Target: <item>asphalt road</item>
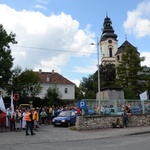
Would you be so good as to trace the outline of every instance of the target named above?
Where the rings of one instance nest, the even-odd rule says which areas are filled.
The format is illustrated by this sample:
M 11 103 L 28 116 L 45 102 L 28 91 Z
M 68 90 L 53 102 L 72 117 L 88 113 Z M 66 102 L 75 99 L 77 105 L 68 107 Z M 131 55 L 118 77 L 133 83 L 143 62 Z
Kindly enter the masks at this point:
M 27 136 L 25 135 L 25 131 L 17 132 L 6 132 L 0 133 L 0 150 L 54 150 L 99 150 L 97 149 L 104 150 L 128 150 L 132 149 L 141 150 L 148 150 L 150 146 L 150 127 L 127 128 L 121 129 L 104 129 L 85 131 L 73 131 L 67 128 L 63 128 L 59 127 L 56 128 L 51 125 L 42 125 L 38 130 L 35 135 L 31 136 L 31 135 Z

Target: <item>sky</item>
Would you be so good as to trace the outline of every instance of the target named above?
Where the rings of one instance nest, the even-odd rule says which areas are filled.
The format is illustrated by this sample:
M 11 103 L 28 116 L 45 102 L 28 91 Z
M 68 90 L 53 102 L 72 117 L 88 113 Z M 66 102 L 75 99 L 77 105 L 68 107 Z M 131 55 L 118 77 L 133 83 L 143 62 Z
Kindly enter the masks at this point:
M 22 70 L 29 69 L 36 71 L 40 69 L 44 72 L 50 72 L 53 70 L 73 82 L 78 86 L 84 77 L 88 78 L 90 75 L 94 74 L 97 69 L 98 60 L 97 53 L 97 39 L 99 40 L 101 36 L 104 20 L 107 14 L 111 19 L 113 28 L 118 36 L 118 48 L 126 39 L 137 48 L 141 57 L 145 56 L 145 61 L 141 64 L 150 67 L 150 52 L 149 48 L 150 38 L 150 0 L 106 0 L 108 1 L 100 0 L 0 0 L 0 22 L 9 35 L 10 31 L 16 34 L 16 41 L 19 42 L 15 45 L 10 44 L 14 61 L 14 67 L 20 66 Z M 94 42 L 94 46 L 90 44 Z

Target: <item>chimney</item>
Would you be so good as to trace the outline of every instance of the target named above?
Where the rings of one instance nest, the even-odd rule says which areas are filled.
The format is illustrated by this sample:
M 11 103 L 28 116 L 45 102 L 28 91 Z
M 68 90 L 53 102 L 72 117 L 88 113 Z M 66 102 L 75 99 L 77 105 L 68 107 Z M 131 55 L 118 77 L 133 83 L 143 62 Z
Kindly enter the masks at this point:
M 54 74 L 54 70 L 52 70 L 52 74 Z
M 42 73 L 42 69 L 39 69 L 39 73 Z

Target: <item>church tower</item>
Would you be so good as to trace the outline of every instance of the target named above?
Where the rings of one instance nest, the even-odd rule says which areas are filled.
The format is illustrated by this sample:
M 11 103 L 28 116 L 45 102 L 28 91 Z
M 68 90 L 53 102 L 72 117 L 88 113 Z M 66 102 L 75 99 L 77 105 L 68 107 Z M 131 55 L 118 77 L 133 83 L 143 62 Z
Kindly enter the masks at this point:
M 103 65 L 108 63 L 112 63 L 115 64 L 115 55 L 118 49 L 118 43 L 117 36 L 114 32 L 112 25 L 111 19 L 106 15 L 106 18 L 104 19 L 103 28 L 102 34 L 100 40 L 101 57 L 101 64 Z

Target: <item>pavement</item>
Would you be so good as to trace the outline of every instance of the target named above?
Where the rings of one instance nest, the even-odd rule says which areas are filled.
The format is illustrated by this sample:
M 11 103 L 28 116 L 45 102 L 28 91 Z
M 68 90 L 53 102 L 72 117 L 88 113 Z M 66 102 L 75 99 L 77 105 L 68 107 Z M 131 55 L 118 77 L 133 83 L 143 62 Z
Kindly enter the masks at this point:
M 39 126 L 38 131 L 35 131 L 35 135 L 31 135 L 27 136 L 25 135 L 25 131 L 23 130 L 20 132 L 9 132 L 11 131 L 5 132 L 0 132 L 0 146 L 2 145 L 9 144 L 7 145 L 18 144 L 24 144 L 41 143 L 45 143 L 61 141 L 73 141 L 80 140 L 95 139 L 108 138 L 112 137 L 132 135 L 143 134 L 147 133 L 150 134 L 150 126 L 135 127 L 119 128 L 111 128 L 92 130 L 85 130 L 81 131 L 71 130 L 68 128 L 59 127 L 55 127 L 52 125 L 40 125 L 40 128 Z

